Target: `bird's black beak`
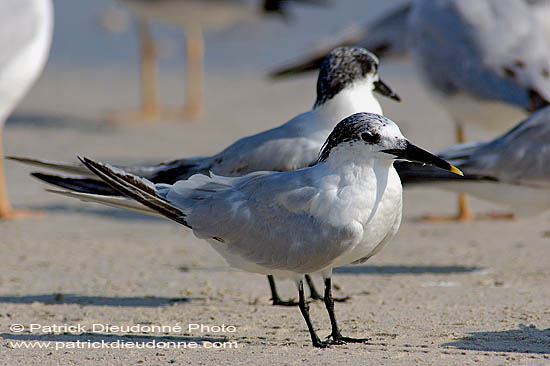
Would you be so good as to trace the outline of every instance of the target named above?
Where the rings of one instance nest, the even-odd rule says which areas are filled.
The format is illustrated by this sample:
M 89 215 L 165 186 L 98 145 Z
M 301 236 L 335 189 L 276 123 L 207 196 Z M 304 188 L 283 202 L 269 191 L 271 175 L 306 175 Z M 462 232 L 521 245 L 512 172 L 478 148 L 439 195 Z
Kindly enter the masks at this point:
M 432 166 L 455 173 L 456 174 L 463 176 L 463 173 L 457 168 L 446 161 L 431 153 L 425 150 L 420 148 L 413 144 L 407 141 L 406 146 L 402 149 L 397 149 L 383 150 L 381 151 L 396 156 L 397 158 Z
M 374 91 L 375 91 L 398 102 L 401 102 L 401 98 L 386 84 L 381 80 L 379 79 L 378 81 L 374 82 Z

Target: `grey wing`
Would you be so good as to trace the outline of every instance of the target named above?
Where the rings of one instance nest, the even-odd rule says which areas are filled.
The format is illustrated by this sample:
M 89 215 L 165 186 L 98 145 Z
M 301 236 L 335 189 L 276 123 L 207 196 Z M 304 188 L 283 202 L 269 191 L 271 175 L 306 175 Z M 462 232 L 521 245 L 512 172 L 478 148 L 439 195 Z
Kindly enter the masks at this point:
M 173 184 L 182 179 L 187 179 L 193 175 L 213 173 L 225 176 L 239 176 L 256 171 L 283 171 L 299 169 L 308 166 L 315 161 L 322 144 L 331 131 L 317 127 L 316 114 L 310 111 L 296 117 L 281 126 L 238 140 L 219 153 L 212 156 L 186 158 L 148 166 L 122 166 L 121 169 L 133 174 L 146 178 L 155 183 L 164 183 Z
M 550 106 L 532 114 L 529 118 L 522 122 L 509 132 L 487 143 L 480 145 L 461 166 L 467 174 L 479 174 L 488 175 L 509 183 L 519 182 L 527 184 L 550 186 Z
M 219 153 L 212 156 L 181 159 L 156 165 L 139 167 L 140 166 L 120 167 L 126 171 L 146 178 L 155 183 L 165 183 L 172 184 L 183 179 L 187 179 L 193 175 L 213 173 L 224 176 L 239 176 L 256 171 L 287 171 L 306 167 L 315 162 L 320 149 L 329 134 L 330 130 L 319 127 L 316 112 L 309 111 L 296 117 L 281 126 L 238 140 Z
M 282 173 L 270 172 L 256 172 L 240 178 L 231 178 L 195 176 L 186 182 L 179 182 L 167 192 L 162 193 L 171 204 L 182 208 L 186 213 L 188 222 L 198 237 L 206 239 L 214 238 L 222 244 L 217 245 L 232 256 L 242 258 L 247 262 L 275 270 L 282 269 L 306 273 L 330 264 L 331 260 L 339 255 L 344 248 L 336 245 L 326 248 L 319 247 L 327 242 L 340 243 L 354 233 L 347 227 L 335 228 L 315 219 L 311 212 L 321 193 L 313 184 L 306 170 Z
M 326 56 L 335 48 L 342 46 L 353 46 L 366 48 L 374 53 L 380 58 L 392 58 L 403 57 L 407 55 L 407 20 L 410 14 L 412 7 L 412 1 L 404 4 L 394 9 L 387 14 L 372 23 L 367 24 L 350 32 L 337 41 L 325 44 L 307 55 L 280 67 L 270 73 L 270 77 L 281 77 L 319 69 Z
M 444 93 L 449 94 L 464 92 L 481 99 L 501 100 L 525 108 L 529 107 L 530 92 L 537 92 L 543 99 L 550 100 L 550 52 L 544 38 L 543 32 L 524 2 L 513 0 L 451 0 L 445 1 L 417 0 L 411 13 L 409 24 L 410 29 L 409 48 L 427 79 L 435 88 Z
M 394 58 L 399 57 L 403 57 L 407 55 L 407 35 L 408 19 L 412 10 L 413 0 L 400 6 L 378 20 L 366 27 L 360 39 L 353 46 L 362 47 L 372 51 L 380 58 L 389 57 Z
M 228 176 L 236 176 L 255 171 L 287 171 L 306 167 L 315 162 L 320 149 L 330 131 L 316 126 L 317 121 L 311 119 L 315 116 L 314 112 L 306 112 L 281 126 L 261 133 L 238 140 L 220 153 L 213 157 L 214 162 L 211 167 L 213 173 Z
M 34 10 L 32 1 L 22 0 L 2 0 L 0 3 L 0 73 L 5 65 L 9 63 L 11 59 L 25 49 L 25 48 L 34 38 L 38 28 L 37 12 Z

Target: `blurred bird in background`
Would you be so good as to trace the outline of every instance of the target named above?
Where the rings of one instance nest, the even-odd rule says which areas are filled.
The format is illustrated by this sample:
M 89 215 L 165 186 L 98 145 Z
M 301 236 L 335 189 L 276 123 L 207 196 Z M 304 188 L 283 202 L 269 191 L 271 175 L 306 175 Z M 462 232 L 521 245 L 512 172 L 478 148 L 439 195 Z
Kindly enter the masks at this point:
M 476 123 L 488 127 L 505 128 L 531 112 L 547 106 L 550 100 L 550 50 L 542 28 L 525 2 L 514 0 L 417 0 L 407 3 L 365 29 L 362 33 L 343 41 L 342 43 L 368 45 L 382 56 L 392 57 L 409 55 L 419 71 L 425 84 L 455 121 L 457 142 L 465 142 L 464 123 Z M 290 75 L 314 69 L 323 50 L 274 71 L 271 75 L 278 77 Z M 459 214 L 453 218 L 431 217 L 436 220 L 447 219 L 466 221 L 473 217 L 464 195 L 459 195 Z
M 404 185 L 430 184 L 440 188 L 457 192 L 465 192 L 479 198 L 491 201 L 505 206 L 511 210 L 514 215 L 532 216 L 550 209 L 550 106 L 532 114 L 508 132 L 490 141 L 456 145 L 441 151 L 438 156 L 454 165 L 464 173 L 463 178 L 452 174 L 446 174 L 438 169 L 402 161 L 394 163 Z
M 32 216 L 32 212 L 13 209 L 9 203 L 3 164 L 2 130 L 6 120 L 40 75 L 48 57 L 53 31 L 53 8 L 51 0 L 1 0 L 0 5 L 0 219 L 22 218 Z
M 288 17 L 288 3 L 299 3 L 326 4 L 326 0 L 215 0 L 120 0 L 130 8 L 137 18 L 137 29 L 140 46 L 141 76 L 141 106 L 138 110 L 134 110 L 110 113 L 108 117 L 109 121 L 124 122 L 151 121 L 156 119 L 179 120 L 194 120 L 200 117 L 203 108 L 202 91 L 204 45 L 203 30 L 215 31 L 227 28 L 237 23 L 254 19 L 267 14 L 277 14 L 284 18 Z M 182 108 L 172 108 L 159 105 L 157 89 L 157 48 L 151 33 L 150 23 L 157 23 L 166 24 L 182 28 L 185 35 L 186 65 L 185 78 L 185 102 Z

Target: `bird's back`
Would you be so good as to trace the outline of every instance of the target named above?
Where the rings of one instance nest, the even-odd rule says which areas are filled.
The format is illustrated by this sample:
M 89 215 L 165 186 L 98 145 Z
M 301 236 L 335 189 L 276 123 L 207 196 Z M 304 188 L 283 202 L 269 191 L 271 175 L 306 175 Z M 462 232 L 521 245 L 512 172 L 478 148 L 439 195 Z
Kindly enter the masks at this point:
M 449 97 L 462 93 L 470 95 L 475 99 L 501 101 L 526 110 L 529 106 L 530 90 L 539 93 L 545 100 L 550 100 L 550 53 L 540 27 L 523 1 L 509 0 L 416 0 L 409 22 L 410 31 L 409 48 L 421 71 L 430 85 L 444 95 Z

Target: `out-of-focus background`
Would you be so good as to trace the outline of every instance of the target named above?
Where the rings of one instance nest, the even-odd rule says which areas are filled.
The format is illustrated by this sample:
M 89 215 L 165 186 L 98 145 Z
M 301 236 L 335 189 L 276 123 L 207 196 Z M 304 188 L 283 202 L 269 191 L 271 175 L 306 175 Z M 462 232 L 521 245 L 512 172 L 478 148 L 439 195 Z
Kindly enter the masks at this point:
M 12 364 L 73 362 L 77 364 L 122 363 L 219 362 L 277 362 L 281 364 L 347 362 L 364 365 L 365 360 L 409 364 L 502 363 L 516 359 L 537 364 L 548 362 L 549 348 L 548 276 L 549 213 L 517 221 L 476 221 L 465 224 L 416 222 L 423 213 L 455 213 L 456 196 L 430 188 L 405 191 L 404 223 L 396 239 L 367 265 L 342 269 L 334 275 L 343 295 L 352 295 L 352 301 L 337 308 L 343 328 L 368 333 L 373 342 L 321 351 L 310 348 L 308 335 L 298 310 L 271 307 L 265 277 L 232 270 L 203 242 L 194 238 L 189 231 L 172 223 L 63 198 L 44 192 L 44 185 L 28 175 L 33 169 L 11 162 L 5 162 L 11 203 L 17 208 L 45 210 L 44 219 L 0 222 L 1 265 L 0 276 L 0 336 L 4 343 L 15 340 L 72 341 L 90 339 L 137 341 L 130 335 L 16 335 L 6 330 L 10 323 L 51 323 L 168 324 L 196 322 L 237 325 L 237 335 L 229 335 L 245 348 L 214 353 L 203 350 L 135 350 L 131 351 L 83 350 L 62 353 L 45 350 L 16 350 L 1 346 L 0 354 Z M 402 1 L 336 0 L 327 7 L 289 4 L 290 18 L 260 17 L 217 31 L 205 31 L 205 63 L 204 114 L 196 121 L 173 120 L 133 124 L 115 124 L 104 121 L 109 112 L 139 107 L 139 74 L 138 43 L 133 16 L 123 2 L 108 0 L 55 0 L 55 29 L 50 58 L 42 76 L 6 124 L 4 132 L 5 154 L 65 161 L 75 160 L 77 154 L 123 163 L 163 160 L 217 152 L 240 137 L 277 126 L 299 113 L 310 109 L 315 99 L 315 73 L 284 81 L 271 81 L 266 73 L 316 46 L 321 39 L 336 38 L 382 14 Z M 379 96 L 385 114 L 398 123 L 409 140 L 434 152 L 455 143 L 454 126 L 448 115 L 427 94 L 409 62 L 381 61 L 380 75 L 404 99 L 401 104 Z M 153 22 L 152 31 L 159 48 L 159 102 L 176 107 L 184 102 L 184 34 L 178 27 Z M 312 303 L 313 320 L 322 335 L 329 331 L 322 306 Z M 503 131 L 484 131 L 473 125 L 466 130 L 470 141 L 489 138 Z M 496 206 L 472 199 L 475 211 L 492 211 Z M 280 282 L 283 297 L 295 295 L 293 284 Z M 162 334 L 142 339 L 164 339 Z

